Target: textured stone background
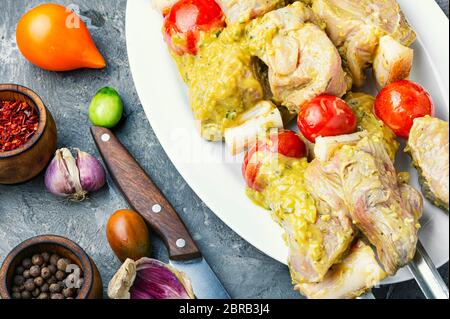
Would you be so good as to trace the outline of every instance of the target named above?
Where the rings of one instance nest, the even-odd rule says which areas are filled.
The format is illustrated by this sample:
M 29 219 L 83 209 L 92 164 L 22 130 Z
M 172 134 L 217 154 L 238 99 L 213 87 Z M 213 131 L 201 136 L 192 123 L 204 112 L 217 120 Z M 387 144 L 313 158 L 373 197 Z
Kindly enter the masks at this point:
M 32 66 L 19 53 L 15 43 L 15 24 L 25 11 L 44 1 L 32 0 L 0 0 L 0 65 L 0 83 L 15 83 L 28 86 L 39 94 L 56 119 L 59 128 L 58 146 L 77 147 L 91 153 L 97 154 L 88 130 L 87 108 L 91 98 L 99 88 L 108 85 L 118 89 L 125 103 L 125 120 L 116 130 L 118 136 L 151 176 L 183 218 L 207 259 L 233 298 L 300 298 L 293 290 L 287 267 L 268 257 L 247 243 L 220 221 L 191 190 L 172 165 L 157 140 L 145 116 L 133 84 L 127 60 L 125 37 L 125 0 L 55 1 L 66 5 L 74 3 L 79 6 L 82 15 L 92 20 L 91 32 L 98 46 L 107 58 L 108 67 L 102 71 L 86 70 L 64 73 L 49 73 Z M 105 286 L 120 264 L 109 248 L 105 235 L 105 224 L 110 214 L 118 209 L 128 207 L 110 179 L 107 187 L 83 203 L 67 203 L 48 194 L 44 189 L 42 175 L 31 182 L 17 186 L 0 186 L 0 263 L 13 247 L 29 237 L 47 233 L 63 235 L 79 243 L 94 260 L 100 270 Z M 415 281 L 400 284 L 374 290 L 379 298 L 422 298 Z M 153 238 L 154 257 L 166 259 L 165 249 L 157 238 Z M 440 0 L 440 4 L 448 16 L 448 0 Z M 441 271 L 448 283 L 448 264 Z

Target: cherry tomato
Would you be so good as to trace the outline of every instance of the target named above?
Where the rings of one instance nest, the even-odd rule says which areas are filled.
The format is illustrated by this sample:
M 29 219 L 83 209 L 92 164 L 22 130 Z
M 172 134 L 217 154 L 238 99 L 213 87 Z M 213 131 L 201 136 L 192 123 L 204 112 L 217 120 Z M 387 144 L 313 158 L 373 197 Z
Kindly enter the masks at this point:
M 282 130 L 277 133 L 270 133 L 269 137 L 270 143 L 268 147 L 269 150 L 274 153 L 278 152 L 278 153 L 288 157 L 297 158 L 305 157 L 307 153 L 307 149 L 305 143 L 301 139 L 295 132 L 287 130 Z
M 124 262 L 128 258 L 135 260 L 137 260 L 143 257 L 149 257 L 151 250 L 149 231 L 143 218 L 137 213 L 128 209 L 115 212 L 109 219 L 106 228 L 107 239 L 112 249 L 120 261 Z
M 197 43 L 200 35 L 200 31 L 208 31 L 216 28 L 221 30 L 225 25 L 225 19 L 221 9 L 214 0 L 181 0 L 172 6 L 165 18 L 163 32 L 166 41 L 175 52 L 180 55 L 187 53 L 194 55 L 197 53 Z
M 43 69 L 51 71 L 67 71 L 82 68 L 101 68 L 105 67 L 106 63 L 91 37 L 89 31 L 82 20 L 72 11 L 63 6 L 49 3 L 38 6 L 27 12 L 20 20 L 16 29 L 16 38 L 18 47 L 25 58 L 35 65 Z
M 396 135 L 400 137 L 408 138 L 411 127 L 415 118 L 422 117 L 428 115 L 433 115 L 434 111 L 434 107 L 431 97 L 425 89 L 416 83 L 406 80 L 403 80 L 393 83 L 385 87 L 379 92 L 374 105 L 376 115 L 393 130 Z
M 334 136 L 352 133 L 356 130 L 356 118 L 352 110 L 345 101 L 337 97 L 328 95 L 322 95 L 313 99 L 302 106 L 299 114 L 297 123 L 301 132 L 310 142 L 315 143 L 316 137 Z
M 261 162 L 252 159 L 254 154 L 260 151 L 265 151 L 267 146 L 264 142 L 259 142 L 249 149 L 245 156 L 242 167 L 242 174 L 246 182 L 248 187 L 257 190 L 261 190 L 260 186 L 256 185 L 256 179 L 259 169 L 261 165 Z
M 248 186 L 249 187 L 258 191 L 261 191 L 263 187 L 256 182 L 256 180 L 260 167 L 262 163 L 253 157 L 254 154 L 258 152 L 265 152 L 278 153 L 288 157 L 297 158 L 305 157 L 307 154 L 307 149 L 305 144 L 295 132 L 286 130 L 283 130 L 276 133 L 270 133 L 266 142 L 258 141 L 245 155 L 242 167 L 242 174 Z

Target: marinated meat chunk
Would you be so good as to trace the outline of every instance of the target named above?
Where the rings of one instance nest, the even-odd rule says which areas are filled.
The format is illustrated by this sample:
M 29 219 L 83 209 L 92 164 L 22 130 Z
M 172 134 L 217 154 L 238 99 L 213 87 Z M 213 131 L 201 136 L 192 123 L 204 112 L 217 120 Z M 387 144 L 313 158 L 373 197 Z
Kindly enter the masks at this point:
M 260 191 L 248 190 L 248 195 L 258 204 L 270 210 L 274 219 L 285 231 L 285 239 L 289 248 L 289 265 L 293 281 L 297 283 L 308 282 L 318 282 L 322 280 L 330 267 L 340 259 L 342 255 L 348 248 L 354 236 L 354 231 L 352 223 L 346 212 L 342 202 L 337 199 L 316 207 L 314 200 L 307 190 L 307 180 L 303 177 L 308 165 L 306 158 L 298 159 L 288 158 L 278 154 L 265 154 L 261 153 L 253 156 L 261 156 L 262 163 L 258 173 L 258 183 L 266 186 Z M 331 212 L 333 208 L 325 206 L 328 204 L 336 206 L 336 212 Z
M 375 54 L 382 37 L 388 35 L 400 44 L 404 46 L 410 46 L 415 40 L 415 34 L 407 22 L 396 0 L 313 0 L 312 8 L 314 12 L 324 20 L 327 26 L 326 30 L 331 39 L 338 49 L 353 78 L 353 83 L 359 87 L 365 84 L 365 70 L 373 64 L 374 60 Z M 385 62 L 391 64 L 389 60 Z M 409 73 L 402 76 L 409 75 Z
M 312 10 L 301 2 L 296 2 L 291 5 L 268 13 L 262 17 L 252 21 L 247 28 L 247 35 L 250 51 L 268 65 L 268 77 L 273 97 L 276 101 L 285 106 L 292 112 L 298 112 L 302 104 L 321 94 L 329 94 L 339 96 L 343 96 L 351 85 L 351 79 L 343 70 L 340 56 L 337 50 L 321 27 L 323 23 L 312 11 Z
M 361 240 L 358 240 L 352 247 L 347 256 L 339 263 L 332 267 L 320 283 L 305 283 L 296 285 L 296 289 L 306 296 L 311 299 L 350 299 L 355 298 L 363 294 L 384 279 L 387 275 L 379 264 L 371 247 L 366 244 Z
M 253 107 L 264 98 L 264 90 L 254 70 L 252 57 L 242 43 L 243 26 L 226 27 L 220 34 L 204 34 L 198 51 L 197 55 L 184 55 L 180 56 L 172 51 L 172 56 L 176 62 L 181 75 L 189 90 L 189 98 L 191 107 L 202 137 L 207 140 L 216 141 L 222 141 L 226 127 L 234 126 L 239 116 Z
M 420 175 L 420 180 L 425 196 L 431 200 L 436 205 L 447 211 L 449 210 L 449 126 L 448 122 L 432 117 L 427 116 L 422 118 L 415 119 L 409 136 L 407 150 L 411 155 L 415 166 L 418 170 Z
M 380 39 L 378 48 L 376 52 L 373 64 L 374 75 L 380 87 L 383 87 L 397 81 L 408 78 L 412 68 L 414 52 L 413 49 L 403 45 L 398 42 L 390 36 L 385 36 Z
M 226 17 L 226 19 L 229 24 L 247 22 L 254 18 L 264 15 L 264 14 L 277 8 L 285 6 L 287 1 L 283 0 L 216 0 L 216 1 L 222 9 Z
M 344 199 L 349 211 L 350 217 L 357 228 L 367 237 L 371 244 L 376 247 L 378 256 L 386 272 L 390 275 L 394 274 L 398 268 L 408 263 L 414 256 L 417 239 L 418 221 L 422 211 L 422 205 L 419 193 L 411 187 L 402 186 L 403 182 L 399 178 L 381 140 L 376 136 L 367 136 L 355 145 L 345 145 L 335 152 L 331 159 L 325 162 L 314 160 L 309 169 L 319 169 L 325 172 L 330 185 L 334 188 L 341 187 Z

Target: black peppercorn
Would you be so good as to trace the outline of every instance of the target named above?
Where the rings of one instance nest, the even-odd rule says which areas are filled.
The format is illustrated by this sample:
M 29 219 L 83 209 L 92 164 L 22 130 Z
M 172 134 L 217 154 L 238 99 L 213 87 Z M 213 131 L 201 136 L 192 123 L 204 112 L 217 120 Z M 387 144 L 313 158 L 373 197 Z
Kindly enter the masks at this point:
M 24 284 L 25 280 L 25 279 L 22 275 L 18 275 L 14 277 L 14 281 L 13 279 L 15 285 L 19 286 L 23 284 Z
M 64 271 L 66 271 L 69 264 L 70 264 L 70 260 L 69 260 L 65 258 L 62 258 L 58 260 L 57 265 L 58 270 L 66 272 Z
M 40 276 L 41 272 L 40 266 L 36 265 L 35 265 L 30 268 L 30 275 L 35 278 L 39 276 Z
M 54 283 L 49 286 L 49 290 L 52 294 L 61 292 L 62 288 L 62 285 L 59 283 Z
M 44 283 L 41 287 L 40 290 L 41 288 L 41 292 L 49 292 L 49 285 L 48 283 Z
M 30 272 L 29 270 L 25 270 L 23 273 L 23 277 L 26 279 L 29 279 L 31 277 Z
M 45 267 L 41 269 L 41 276 L 43 279 L 47 279 L 51 277 L 51 273 L 48 267 Z
M 51 276 L 48 280 L 47 278 L 47 283 L 50 285 L 56 283 L 58 281 L 56 277 L 55 276 Z
M 39 296 L 38 295 L 37 299 L 41 299 L 41 300 L 45 299 L 49 299 L 49 294 L 45 292 L 41 292 Z
M 45 252 L 41 254 L 42 257 L 44 261 L 44 263 L 49 263 L 50 259 L 50 254 L 47 252 Z
M 63 296 L 67 298 L 69 297 L 73 297 L 75 293 L 75 289 L 71 288 L 66 288 L 64 290 L 63 288 L 62 294 L 65 295 Z
M 41 287 L 45 282 L 43 278 L 42 277 L 38 277 L 34 279 L 34 282 L 37 287 Z
M 50 260 L 50 264 L 51 264 L 55 266 L 57 265 L 57 263 L 60 258 L 57 254 L 53 254 L 52 256 L 51 254 Z
M 26 269 L 30 269 L 31 265 L 32 267 L 32 262 L 30 258 L 25 258 L 22 262 L 22 266 Z
M 60 270 L 58 270 L 55 275 L 55 277 L 58 279 L 56 280 L 62 281 L 66 276 L 65 272 Z
M 41 294 L 41 290 L 38 288 L 36 288 L 36 290 L 35 288 L 31 294 L 34 298 L 36 298 Z
M 15 299 L 21 299 L 22 297 L 20 292 L 15 292 L 12 294 L 12 298 Z
M 32 295 L 35 299 L 37 297 L 39 296 L 41 292 L 39 288 L 35 288 L 35 290 L 33 290 Z
M 37 265 L 40 266 L 44 263 L 44 259 L 43 259 L 42 255 L 39 255 L 37 254 L 32 256 L 32 261 L 33 265 Z
M 36 288 L 34 282 L 34 280 L 30 278 L 31 279 L 28 279 L 24 284 L 24 288 L 25 286 L 26 291 L 31 292 Z
M 23 291 L 21 294 L 21 298 L 24 299 L 31 299 L 31 297 L 32 297 L 30 292 L 28 291 Z
M 51 264 L 47 267 L 52 275 L 56 273 L 57 271 L 57 269 L 55 265 Z
M 30 258 L 23 259 L 20 265 L 18 265 L 14 271 L 13 284 L 11 291 L 11 295 L 13 299 L 73 299 L 77 297 L 84 282 L 82 271 L 76 271 L 70 274 L 66 273 L 68 266 L 72 264 L 71 259 L 62 258 L 58 255 L 47 252 L 43 252 L 39 254 L 35 254 Z
M 19 275 L 23 275 L 23 273 L 25 270 L 26 269 L 22 266 L 18 266 L 16 269 L 16 274 Z

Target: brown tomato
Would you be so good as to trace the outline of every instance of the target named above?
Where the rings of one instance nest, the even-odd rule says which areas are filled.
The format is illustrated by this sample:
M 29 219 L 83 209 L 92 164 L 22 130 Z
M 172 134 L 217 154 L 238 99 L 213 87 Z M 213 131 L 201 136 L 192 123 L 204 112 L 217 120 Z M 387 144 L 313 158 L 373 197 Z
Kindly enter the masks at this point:
M 119 210 L 112 215 L 108 221 L 106 229 L 106 233 L 108 241 L 112 249 L 121 262 L 123 262 L 128 258 L 135 260 L 137 260 L 143 257 L 150 257 L 151 248 L 148 228 L 143 218 L 137 213 L 131 210 Z

